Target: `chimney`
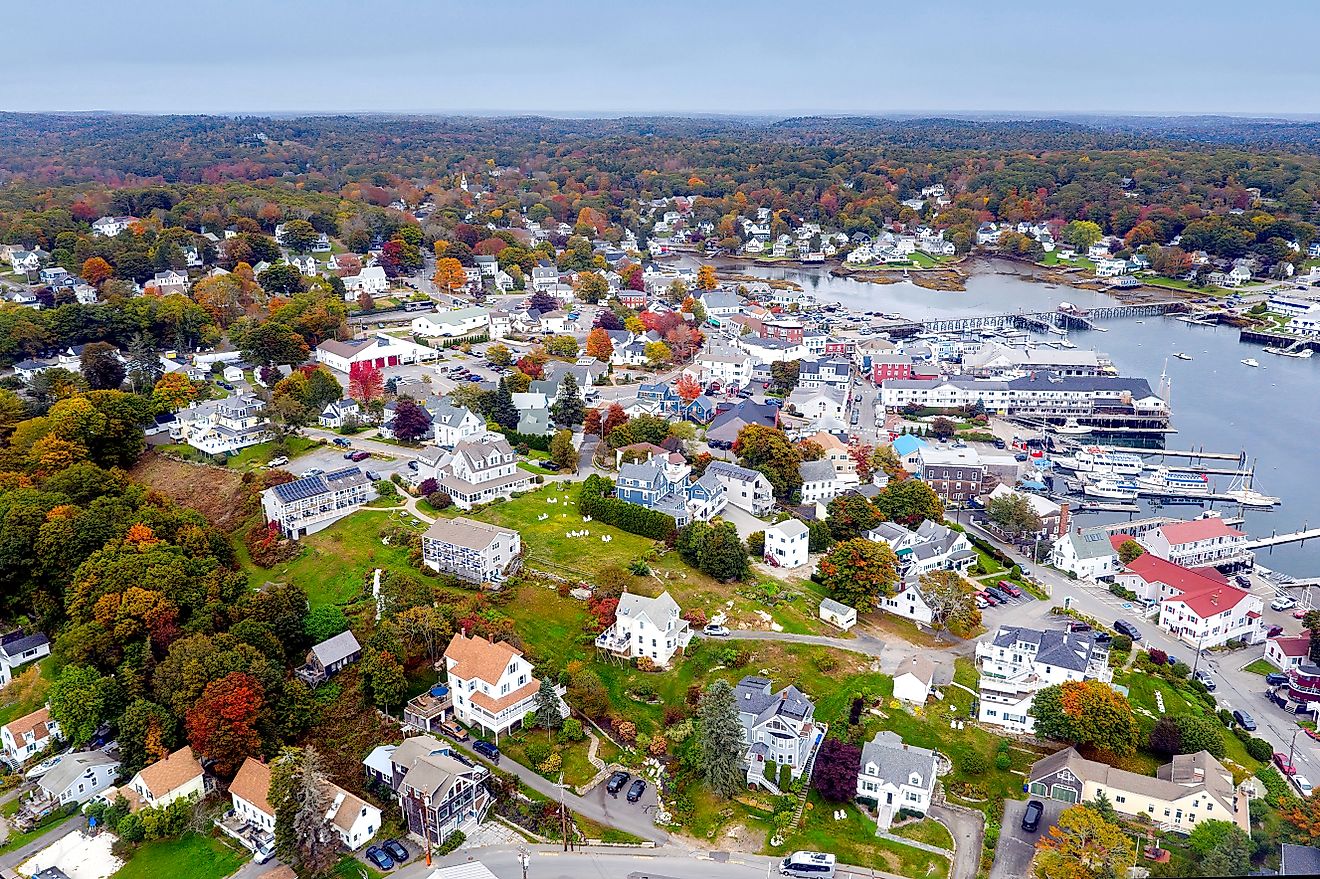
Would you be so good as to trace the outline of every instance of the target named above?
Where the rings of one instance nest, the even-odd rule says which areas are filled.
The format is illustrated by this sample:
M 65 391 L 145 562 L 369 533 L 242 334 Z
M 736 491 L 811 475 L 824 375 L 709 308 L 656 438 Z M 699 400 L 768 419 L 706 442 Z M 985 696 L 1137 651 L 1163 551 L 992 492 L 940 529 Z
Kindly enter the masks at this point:
M 1058 536 L 1065 536 L 1068 532 L 1070 521 L 1070 507 L 1069 503 L 1065 501 L 1060 504 L 1060 518 L 1058 528 Z

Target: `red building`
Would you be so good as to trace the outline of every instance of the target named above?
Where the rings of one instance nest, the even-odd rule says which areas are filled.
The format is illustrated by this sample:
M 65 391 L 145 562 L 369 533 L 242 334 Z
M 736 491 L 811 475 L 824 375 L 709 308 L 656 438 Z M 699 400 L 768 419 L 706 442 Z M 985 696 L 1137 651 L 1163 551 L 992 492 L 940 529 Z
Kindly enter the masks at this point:
M 762 321 L 761 338 L 773 338 L 793 344 L 802 344 L 804 335 L 804 328 L 801 322 L 793 318 L 788 318 L 773 316 Z
M 619 292 L 618 297 L 621 303 L 625 306 L 635 310 L 639 310 L 645 307 L 647 300 L 647 294 L 643 291 L 638 291 L 626 289 Z
M 914 378 L 914 370 L 912 360 L 909 356 L 893 354 L 895 355 L 872 355 L 871 360 L 872 382 L 878 385 L 885 380 L 892 379 L 906 380 Z

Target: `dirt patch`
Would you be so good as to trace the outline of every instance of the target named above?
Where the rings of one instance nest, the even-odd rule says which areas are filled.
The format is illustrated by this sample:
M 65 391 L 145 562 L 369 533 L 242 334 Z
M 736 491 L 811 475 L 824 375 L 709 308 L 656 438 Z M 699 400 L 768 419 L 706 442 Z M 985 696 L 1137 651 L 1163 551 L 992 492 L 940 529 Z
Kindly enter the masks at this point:
M 250 514 L 247 490 L 243 483 L 241 474 L 221 468 L 190 464 L 168 458 L 152 452 L 146 452 L 131 472 L 133 478 L 162 493 L 179 505 L 199 512 L 210 522 L 226 532 L 236 529 Z

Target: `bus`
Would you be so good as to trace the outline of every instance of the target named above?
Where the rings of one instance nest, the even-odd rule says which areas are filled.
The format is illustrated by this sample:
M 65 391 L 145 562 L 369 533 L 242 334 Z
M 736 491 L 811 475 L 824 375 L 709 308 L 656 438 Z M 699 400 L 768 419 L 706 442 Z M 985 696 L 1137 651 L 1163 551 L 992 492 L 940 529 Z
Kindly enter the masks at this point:
M 804 879 L 831 879 L 835 874 L 835 858 L 833 854 L 816 852 L 798 851 L 783 859 L 780 865 L 779 871 L 781 875 L 800 877 Z
M 427 300 L 425 301 L 410 301 L 403 303 L 403 310 L 410 312 L 434 309 L 434 302 Z

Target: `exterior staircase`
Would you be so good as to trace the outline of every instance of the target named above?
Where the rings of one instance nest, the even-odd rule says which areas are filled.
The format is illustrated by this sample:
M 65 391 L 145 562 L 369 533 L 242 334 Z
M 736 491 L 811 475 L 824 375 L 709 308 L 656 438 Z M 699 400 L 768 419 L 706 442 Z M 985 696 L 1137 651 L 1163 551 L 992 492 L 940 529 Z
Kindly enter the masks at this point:
M 793 826 L 797 826 L 801 820 L 806 805 L 810 787 L 810 780 L 814 767 L 814 762 L 818 753 L 820 745 L 824 740 L 828 727 L 826 723 L 817 724 L 818 735 L 809 755 L 801 776 L 803 783 L 798 796 L 798 803 L 794 813 Z

